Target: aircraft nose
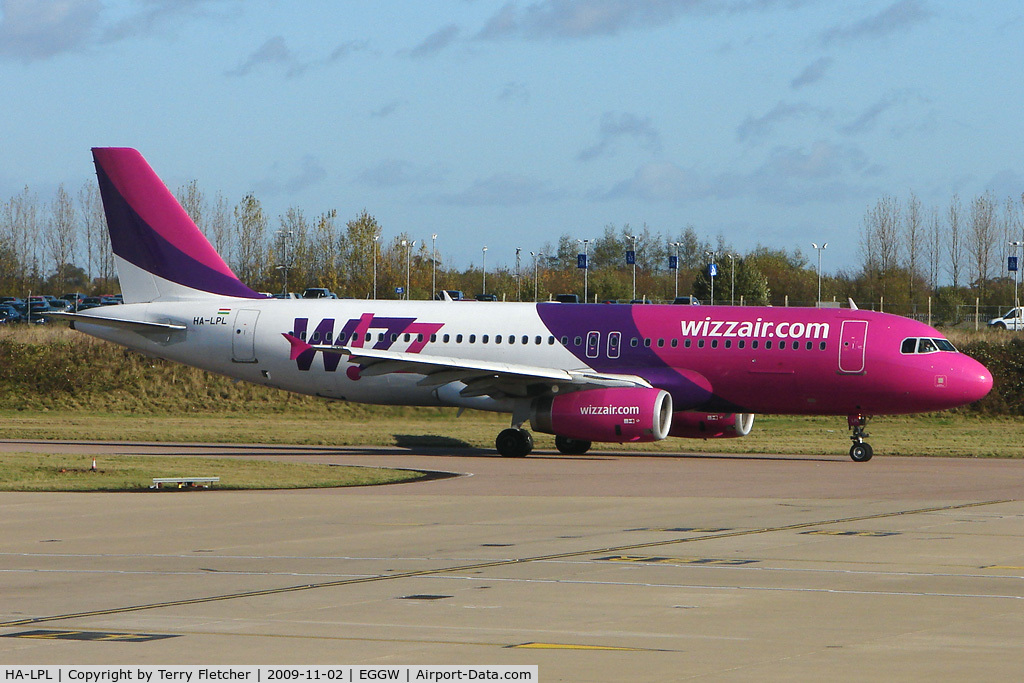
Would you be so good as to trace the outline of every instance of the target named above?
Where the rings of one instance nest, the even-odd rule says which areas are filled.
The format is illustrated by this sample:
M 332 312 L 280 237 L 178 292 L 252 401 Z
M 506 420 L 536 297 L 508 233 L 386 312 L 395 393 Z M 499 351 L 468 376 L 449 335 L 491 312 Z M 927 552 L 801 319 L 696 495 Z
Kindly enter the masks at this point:
M 983 398 L 991 391 L 993 384 L 993 378 L 991 373 L 983 364 L 972 358 L 965 356 L 961 376 L 961 390 L 966 403 L 977 401 Z

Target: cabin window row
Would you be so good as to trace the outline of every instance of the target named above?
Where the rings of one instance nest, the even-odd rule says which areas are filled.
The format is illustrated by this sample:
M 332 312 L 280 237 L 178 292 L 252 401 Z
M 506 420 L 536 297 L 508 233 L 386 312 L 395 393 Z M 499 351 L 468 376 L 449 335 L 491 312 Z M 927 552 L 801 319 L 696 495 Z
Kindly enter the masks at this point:
M 440 338 L 441 343 L 477 343 L 478 339 L 481 344 L 512 344 L 529 345 L 542 345 L 546 339 L 539 335 L 532 337 L 528 336 L 504 335 L 448 334 L 431 334 L 428 341 L 436 344 Z M 749 348 L 754 349 L 762 348 L 768 350 L 775 348 L 781 350 L 788 348 L 799 350 L 802 344 L 806 350 L 813 350 L 816 344 L 812 341 L 792 341 L 788 347 L 786 340 L 755 340 L 749 340 Z M 714 338 L 708 342 L 703 339 L 694 340 L 684 339 L 681 346 L 687 349 L 691 348 L 732 349 L 734 343 L 732 339 L 719 340 Z M 667 345 L 672 348 L 679 348 L 680 339 L 660 339 L 632 337 L 630 341 L 630 346 L 637 349 L 641 344 L 646 348 L 652 347 L 663 348 Z M 378 333 L 375 340 L 382 343 L 389 336 L 391 342 L 397 342 L 400 338 L 407 342 L 417 341 L 421 343 L 425 340 L 423 334 Z M 322 339 L 323 343 L 343 343 L 349 339 L 339 336 L 337 340 L 333 340 L 333 333 L 327 332 Z M 741 339 L 735 341 L 735 349 L 747 349 L 747 340 Z M 572 340 L 572 346 L 583 347 L 583 336 L 575 336 Z M 315 331 L 310 338 L 311 343 L 321 343 L 321 333 Z M 921 342 L 943 342 L 951 348 L 942 350 L 955 350 L 948 341 L 922 339 Z M 570 337 L 562 336 L 558 341 L 564 346 L 570 346 Z M 908 342 L 918 342 L 915 338 L 903 342 L 904 353 L 914 353 L 913 349 L 907 352 Z M 364 342 L 373 342 L 375 334 L 365 333 Z M 554 345 L 557 339 L 553 336 L 546 336 L 547 345 Z M 824 340 L 817 343 L 818 350 L 824 350 L 828 347 Z M 351 343 L 358 340 L 359 334 L 352 334 Z M 302 332 L 299 336 L 302 340 L 306 341 L 306 333 Z M 916 351 L 922 354 L 929 351 Z

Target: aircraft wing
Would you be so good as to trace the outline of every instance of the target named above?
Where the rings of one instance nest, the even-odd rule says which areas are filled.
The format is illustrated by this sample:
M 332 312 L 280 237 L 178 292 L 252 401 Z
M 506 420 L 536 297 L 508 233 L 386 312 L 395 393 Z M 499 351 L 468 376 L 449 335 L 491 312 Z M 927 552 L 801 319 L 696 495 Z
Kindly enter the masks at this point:
M 350 346 L 312 345 L 288 334 L 283 334 L 292 346 L 291 359 L 309 350 L 345 356 L 352 362 L 360 363 L 360 374 L 364 376 L 377 376 L 395 372 L 425 375 L 418 385 L 425 386 L 440 386 L 453 382 L 463 382 L 466 386 L 460 393 L 463 397 L 489 396 L 496 398 L 516 398 L 602 387 L 652 387 L 650 383 L 638 376 L 600 373 L 588 369 L 566 370 L 548 367 L 402 352 Z

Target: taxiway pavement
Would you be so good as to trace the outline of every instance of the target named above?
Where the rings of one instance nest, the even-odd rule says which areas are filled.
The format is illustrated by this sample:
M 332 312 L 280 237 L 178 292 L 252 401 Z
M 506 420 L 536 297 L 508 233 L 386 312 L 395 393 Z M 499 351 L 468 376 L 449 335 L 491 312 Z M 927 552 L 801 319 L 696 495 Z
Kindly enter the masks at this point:
M 587 454 L 576 458 L 546 452 L 515 461 L 479 451 L 3 441 L 0 451 L 65 452 L 100 458 L 107 453 L 274 458 L 458 472 L 455 478 L 374 488 L 268 492 L 197 491 L 124 494 L 1 493 L 0 498 L 0 663 L 277 664 L 538 664 L 541 680 L 601 681 L 728 680 L 907 680 L 1020 679 L 1024 668 L 1024 461 L 884 457 L 860 465 L 842 457 Z

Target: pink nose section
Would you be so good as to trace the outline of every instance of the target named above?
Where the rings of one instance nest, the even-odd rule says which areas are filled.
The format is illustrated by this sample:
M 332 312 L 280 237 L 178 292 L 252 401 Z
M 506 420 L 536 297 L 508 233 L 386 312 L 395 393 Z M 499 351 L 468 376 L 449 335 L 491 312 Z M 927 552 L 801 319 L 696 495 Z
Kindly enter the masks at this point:
M 963 390 L 965 402 L 972 402 L 977 401 L 985 397 L 991 390 L 993 386 L 993 378 L 991 373 L 986 367 L 976 360 L 968 358 L 965 363 L 963 378 Z

